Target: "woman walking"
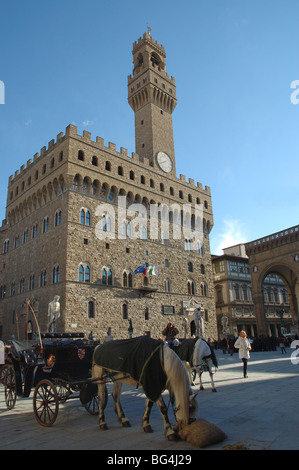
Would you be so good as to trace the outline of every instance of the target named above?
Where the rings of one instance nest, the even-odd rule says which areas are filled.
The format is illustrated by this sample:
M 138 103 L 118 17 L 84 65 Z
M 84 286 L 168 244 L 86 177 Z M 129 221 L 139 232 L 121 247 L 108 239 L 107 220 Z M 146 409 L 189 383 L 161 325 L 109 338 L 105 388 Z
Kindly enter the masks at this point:
M 234 345 L 235 348 L 239 349 L 239 357 L 243 362 L 243 374 L 244 378 L 247 378 L 247 364 L 248 360 L 250 357 L 249 351 L 251 350 L 251 346 L 247 338 L 247 336 L 246 332 L 242 330 L 240 333 L 240 335 L 236 341 Z

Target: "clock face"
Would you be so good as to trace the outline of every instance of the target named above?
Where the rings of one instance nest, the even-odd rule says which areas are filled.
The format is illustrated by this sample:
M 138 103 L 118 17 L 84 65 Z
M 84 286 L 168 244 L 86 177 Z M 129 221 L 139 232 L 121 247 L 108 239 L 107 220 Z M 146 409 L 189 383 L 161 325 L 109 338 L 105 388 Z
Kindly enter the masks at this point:
M 157 162 L 159 166 L 164 172 L 168 173 L 172 171 L 173 166 L 171 158 L 164 152 L 161 151 L 157 153 Z

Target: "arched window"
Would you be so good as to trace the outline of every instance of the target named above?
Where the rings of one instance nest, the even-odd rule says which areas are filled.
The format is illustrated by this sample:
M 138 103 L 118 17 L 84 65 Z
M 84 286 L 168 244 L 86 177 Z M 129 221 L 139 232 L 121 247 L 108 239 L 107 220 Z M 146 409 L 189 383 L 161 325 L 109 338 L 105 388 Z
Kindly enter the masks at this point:
M 193 280 L 188 280 L 187 284 L 188 294 L 194 295 L 195 293 L 195 285 Z
M 189 261 L 188 264 L 188 270 L 189 272 L 193 272 L 193 263 Z
M 201 283 L 201 295 L 203 296 L 207 296 L 207 287 L 206 283 Z
M 166 292 L 170 292 L 170 281 L 169 279 L 165 279 L 164 283 L 165 291 Z
M 88 318 L 95 318 L 95 302 L 92 300 L 91 299 L 88 303 Z
M 57 266 L 53 268 L 53 283 L 58 283 L 60 279 L 60 270 L 59 266 Z
M 124 320 L 127 320 L 128 318 L 128 304 L 126 303 L 125 302 L 122 306 L 122 315 Z
M 102 218 L 102 230 L 108 232 L 112 231 L 111 230 L 111 217 L 108 215 L 103 215 Z
M 49 228 L 49 217 L 45 217 L 43 221 L 42 232 L 44 233 L 48 232 Z
M 102 283 L 103 285 L 107 285 L 112 286 L 112 272 L 111 268 L 105 267 L 102 270 Z
M 3 253 L 7 253 L 9 250 L 9 239 L 6 239 L 4 242 L 3 249 Z
M 82 209 L 80 215 L 80 224 L 83 225 L 90 226 L 91 219 L 89 210 L 85 209 Z
M 79 150 L 78 153 L 78 160 L 83 161 L 84 161 L 84 152 L 81 150 Z
M 54 222 L 54 226 L 56 227 L 60 225 L 61 225 L 62 217 L 62 212 L 61 210 L 57 210 L 55 214 Z
M 94 166 L 98 166 L 98 158 L 95 156 L 93 156 L 92 159 L 92 165 Z
M 132 287 L 132 272 L 128 270 L 127 270 L 123 272 L 123 287 Z

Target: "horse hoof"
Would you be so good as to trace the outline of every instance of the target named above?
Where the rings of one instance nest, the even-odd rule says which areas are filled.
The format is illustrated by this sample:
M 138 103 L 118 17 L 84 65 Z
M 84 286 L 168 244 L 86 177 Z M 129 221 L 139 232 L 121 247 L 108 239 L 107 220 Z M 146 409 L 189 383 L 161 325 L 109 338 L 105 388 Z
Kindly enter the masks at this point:
M 173 441 L 178 441 L 179 439 L 179 437 L 174 433 L 167 436 L 168 441 L 175 442 Z
M 202 386 L 201 385 L 200 390 L 204 390 L 204 387 Z
M 143 428 L 143 429 L 145 433 L 152 433 L 153 431 L 152 427 L 149 425 L 148 425 Z
M 123 423 L 122 421 L 122 426 L 127 428 L 131 427 L 131 425 L 129 421 L 124 421 Z
M 214 388 L 213 387 L 212 392 L 216 392 L 218 391 Z
M 108 428 L 107 424 L 105 423 L 101 424 L 100 425 L 100 429 L 103 430 L 107 430 Z
M 191 386 L 194 386 L 196 384 L 193 382 L 191 382 Z

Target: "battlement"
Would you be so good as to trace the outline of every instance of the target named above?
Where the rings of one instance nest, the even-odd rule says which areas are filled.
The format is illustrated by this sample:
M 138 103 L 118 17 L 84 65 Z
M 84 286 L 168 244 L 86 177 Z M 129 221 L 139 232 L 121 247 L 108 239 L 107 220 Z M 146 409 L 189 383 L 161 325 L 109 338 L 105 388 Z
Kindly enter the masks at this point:
M 163 52 L 165 55 L 165 47 L 157 41 L 154 40 L 151 36 L 149 32 L 145 32 L 142 37 L 139 38 L 137 42 L 136 40 L 133 44 L 133 53 L 137 52 L 140 47 L 146 42 L 150 44 L 153 47 L 160 50 L 159 51 L 159 52 Z
M 153 171 L 155 170 L 155 163 L 150 162 L 148 159 L 134 152 L 133 151 L 130 157 L 126 148 L 120 147 L 119 151 L 117 151 L 116 143 L 108 142 L 108 146 L 106 146 L 102 137 L 96 136 L 96 140 L 92 140 L 91 132 L 84 130 L 82 135 L 78 134 L 78 127 L 70 123 L 65 129 L 65 133 L 61 132 L 57 135 L 56 141 L 53 139 L 49 142 L 47 147 L 45 146 L 38 152 L 34 154 L 33 158 L 29 158 L 26 164 L 23 164 L 19 170 L 9 177 L 9 185 L 11 185 L 18 180 L 42 158 L 46 157 L 50 154 L 52 155 L 53 151 L 64 141 L 69 138 L 75 139 L 85 144 L 87 144 L 116 156 L 128 159 L 138 165 L 142 165 L 143 168 Z M 197 182 L 195 185 L 194 179 L 190 178 L 186 181 L 186 176 L 182 174 L 175 180 L 186 185 L 204 192 L 208 195 L 210 195 L 210 187 L 206 185 L 204 189 L 201 183 Z

